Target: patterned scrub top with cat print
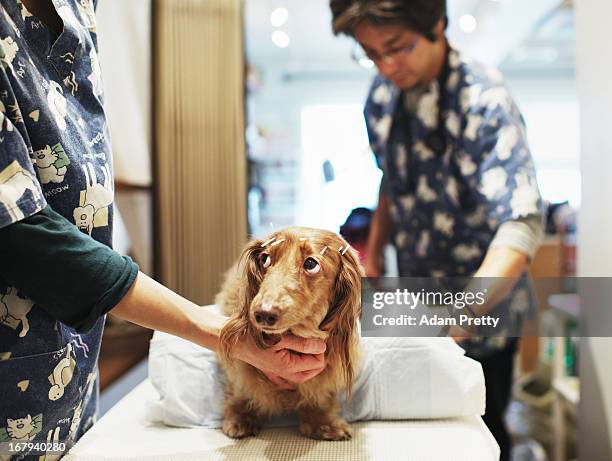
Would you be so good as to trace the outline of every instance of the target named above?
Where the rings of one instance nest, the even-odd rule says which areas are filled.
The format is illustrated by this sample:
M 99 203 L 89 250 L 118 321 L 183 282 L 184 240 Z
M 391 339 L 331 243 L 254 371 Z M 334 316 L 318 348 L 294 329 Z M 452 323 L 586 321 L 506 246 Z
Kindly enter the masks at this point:
M 98 61 L 94 12 L 95 6 L 92 0 L 52 0 L 63 23 L 63 32 L 57 37 L 18 0 L 0 0 L 0 227 L 8 226 L 43 209 L 46 204 L 99 242 L 112 246 L 112 205 L 114 197 L 109 133 L 103 108 L 102 85 Z M 0 285 L 0 447 L 0 459 L 11 459 L 6 450 L 9 442 L 64 442 L 69 446 L 94 423 L 98 397 L 97 363 L 104 320 L 102 316 L 88 333 L 81 334 L 52 318 L 14 287 Z M 61 267 L 49 267 L 49 277 Z M 26 455 L 22 453 L 12 459 L 21 459 Z M 54 459 L 43 454 L 39 459 Z
M 390 212 L 393 224 L 392 241 L 397 251 L 400 277 L 469 277 L 478 269 L 499 226 L 507 221 L 543 214 L 543 208 L 522 116 L 498 72 L 484 67 L 450 47 L 447 58 L 446 88 L 440 91 L 440 82 L 436 80 L 424 88 L 401 92 L 388 80 L 378 75 L 371 86 L 364 113 L 370 144 L 383 175 L 382 189 L 390 198 Z M 516 332 L 524 315 L 534 311 L 535 301 L 527 280 L 523 278 L 505 301 L 498 304 L 490 314 L 499 314 L 509 321 L 508 328 Z M 491 337 L 486 339 L 462 343 L 473 356 L 482 356 L 507 344 L 505 337 Z M 444 112 L 446 149 L 442 152 L 433 152 L 427 140 L 431 133 L 436 131 L 440 106 Z M 446 99 L 439 103 L 441 93 Z

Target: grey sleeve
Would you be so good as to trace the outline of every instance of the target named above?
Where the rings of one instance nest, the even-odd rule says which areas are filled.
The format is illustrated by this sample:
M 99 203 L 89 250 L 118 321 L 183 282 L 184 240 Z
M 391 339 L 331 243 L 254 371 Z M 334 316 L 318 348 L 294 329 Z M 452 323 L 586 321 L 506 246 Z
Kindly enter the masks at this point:
M 532 260 L 541 242 L 544 231 L 544 224 L 542 215 L 537 214 L 533 214 L 528 216 L 504 222 L 499 227 L 489 247 L 508 247 L 519 251 L 525 254 Z

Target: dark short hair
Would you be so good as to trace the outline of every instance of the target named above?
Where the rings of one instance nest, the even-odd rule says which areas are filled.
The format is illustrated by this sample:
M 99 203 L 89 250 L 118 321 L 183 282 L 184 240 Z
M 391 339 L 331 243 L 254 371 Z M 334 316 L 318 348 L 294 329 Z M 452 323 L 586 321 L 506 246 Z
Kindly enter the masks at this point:
M 396 25 L 403 26 L 423 35 L 430 40 L 435 40 L 433 30 L 440 19 L 444 19 L 446 24 L 446 0 L 330 0 L 330 6 L 332 13 L 332 28 L 335 35 L 344 34 L 352 36 L 354 27 L 364 20 L 375 26 Z

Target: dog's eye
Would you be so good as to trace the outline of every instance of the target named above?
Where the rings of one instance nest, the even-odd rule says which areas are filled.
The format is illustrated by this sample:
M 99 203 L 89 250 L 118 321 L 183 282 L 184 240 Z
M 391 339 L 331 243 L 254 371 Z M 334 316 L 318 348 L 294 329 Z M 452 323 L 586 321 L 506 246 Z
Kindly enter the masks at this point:
M 265 253 L 262 253 L 259 257 L 259 262 L 262 268 L 264 268 L 264 269 L 270 266 L 271 262 L 271 258 L 269 254 Z
M 305 261 L 303 266 L 306 271 L 311 274 L 315 274 L 319 272 L 321 268 L 318 262 L 313 258 L 309 257 Z

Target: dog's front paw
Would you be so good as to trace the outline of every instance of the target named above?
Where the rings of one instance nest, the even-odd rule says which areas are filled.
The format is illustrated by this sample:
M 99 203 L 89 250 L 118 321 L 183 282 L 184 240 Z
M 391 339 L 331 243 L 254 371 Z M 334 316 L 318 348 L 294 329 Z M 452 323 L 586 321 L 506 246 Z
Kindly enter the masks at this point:
M 235 438 L 243 438 L 257 435 L 260 431 L 260 425 L 259 425 L 253 421 L 249 420 L 225 419 L 223 423 L 222 429 L 223 433 L 230 437 Z
M 351 439 L 353 433 L 348 423 L 344 420 L 338 419 L 338 420 L 325 424 L 317 425 L 307 422 L 301 422 L 299 429 L 302 434 L 307 437 L 319 440 L 323 440 L 338 441 Z

